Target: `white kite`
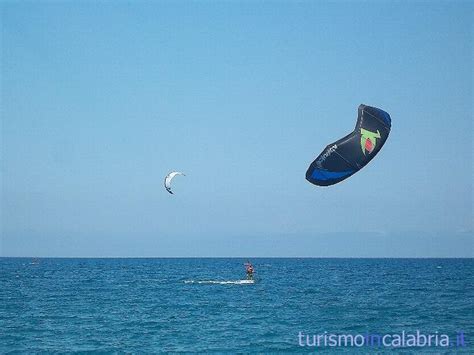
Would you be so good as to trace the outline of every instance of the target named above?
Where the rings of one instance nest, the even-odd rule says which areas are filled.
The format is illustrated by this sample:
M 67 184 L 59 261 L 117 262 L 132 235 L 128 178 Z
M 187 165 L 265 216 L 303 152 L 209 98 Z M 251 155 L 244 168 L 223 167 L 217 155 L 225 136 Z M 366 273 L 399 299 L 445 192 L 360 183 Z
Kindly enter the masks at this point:
M 173 194 L 173 192 L 171 190 L 171 182 L 174 177 L 178 175 L 187 176 L 183 173 L 175 171 L 174 171 L 172 172 L 171 172 L 165 177 L 164 181 L 164 185 L 167 191 L 171 194 Z

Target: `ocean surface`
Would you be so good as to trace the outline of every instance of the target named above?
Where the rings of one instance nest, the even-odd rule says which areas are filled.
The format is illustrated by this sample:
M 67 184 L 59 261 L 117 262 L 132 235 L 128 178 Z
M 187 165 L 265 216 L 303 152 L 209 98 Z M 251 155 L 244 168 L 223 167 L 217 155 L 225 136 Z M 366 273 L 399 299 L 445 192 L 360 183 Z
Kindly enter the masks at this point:
M 11 351 L 30 352 L 100 351 L 105 352 L 278 352 L 309 351 L 342 352 L 384 352 L 395 349 L 407 353 L 415 351 L 441 353 L 474 353 L 474 259 L 306 259 L 252 258 L 256 270 L 255 285 L 238 282 L 245 279 L 244 259 L 233 258 L 119 259 L 64 259 L 0 258 L 0 354 Z M 432 335 L 431 347 L 389 343 L 391 348 L 378 343 L 383 335 L 392 342 L 403 335 L 415 337 L 417 331 L 420 345 L 424 336 Z M 353 336 L 357 345 L 324 346 L 324 336 L 334 335 L 343 342 L 341 335 Z M 439 342 L 444 335 L 449 336 L 450 347 L 434 345 L 436 334 Z M 319 346 L 313 344 L 314 336 L 320 335 Z

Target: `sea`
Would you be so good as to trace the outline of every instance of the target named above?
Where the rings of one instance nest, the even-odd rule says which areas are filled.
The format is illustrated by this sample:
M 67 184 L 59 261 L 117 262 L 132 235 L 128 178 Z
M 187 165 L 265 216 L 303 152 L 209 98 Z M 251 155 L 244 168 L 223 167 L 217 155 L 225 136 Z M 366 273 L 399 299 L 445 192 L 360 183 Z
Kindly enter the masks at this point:
M 301 352 L 386 353 L 474 353 L 474 259 L 393 259 L 255 258 L 250 260 L 255 268 L 255 284 L 244 283 L 246 259 L 234 258 L 83 258 L 0 258 L 0 353 L 87 352 L 116 353 L 207 352 L 248 353 Z

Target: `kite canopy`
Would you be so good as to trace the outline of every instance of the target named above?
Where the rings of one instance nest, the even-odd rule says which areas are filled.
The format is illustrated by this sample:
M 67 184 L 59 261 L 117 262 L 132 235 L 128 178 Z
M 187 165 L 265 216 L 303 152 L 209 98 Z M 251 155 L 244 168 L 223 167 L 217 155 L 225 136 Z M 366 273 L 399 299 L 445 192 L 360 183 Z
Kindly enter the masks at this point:
M 171 194 L 173 194 L 173 193 L 171 189 L 171 182 L 174 177 L 178 175 L 186 176 L 185 175 L 185 174 L 180 172 L 174 171 L 172 172 L 171 172 L 165 177 L 164 182 L 165 189 Z
M 320 186 L 327 186 L 335 184 L 349 177 L 361 169 L 370 162 L 381 149 L 388 137 L 391 127 L 391 119 L 388 113 L 380 109 L 360 104 L 358 111 L 358 118 L 354 131 L 333 143 L 329 144 L 317 158 L 311 164 L 306 173 L 306 179 L 313 184 Z

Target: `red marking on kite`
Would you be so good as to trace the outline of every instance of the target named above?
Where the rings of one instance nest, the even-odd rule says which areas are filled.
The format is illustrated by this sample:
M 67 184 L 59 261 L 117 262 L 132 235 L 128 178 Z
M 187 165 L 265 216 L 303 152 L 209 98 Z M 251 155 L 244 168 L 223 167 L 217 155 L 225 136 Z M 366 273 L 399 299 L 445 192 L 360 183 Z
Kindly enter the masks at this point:
M 372 152 L 373 148 L 374 148 L 372 143 L 370 139 L 367 138 L 365 144 L 365 149 L 370 153 Z

